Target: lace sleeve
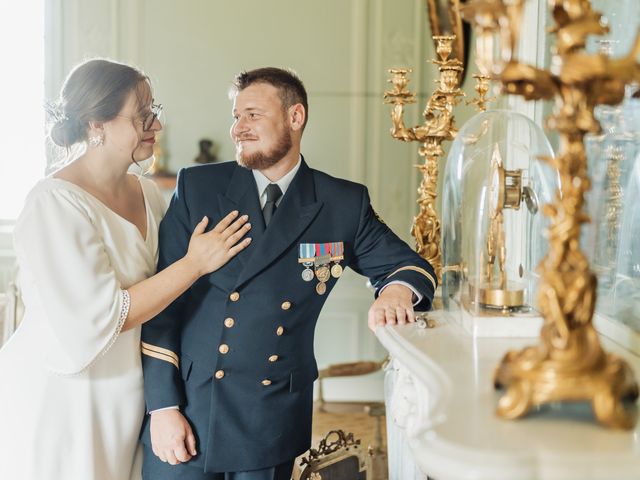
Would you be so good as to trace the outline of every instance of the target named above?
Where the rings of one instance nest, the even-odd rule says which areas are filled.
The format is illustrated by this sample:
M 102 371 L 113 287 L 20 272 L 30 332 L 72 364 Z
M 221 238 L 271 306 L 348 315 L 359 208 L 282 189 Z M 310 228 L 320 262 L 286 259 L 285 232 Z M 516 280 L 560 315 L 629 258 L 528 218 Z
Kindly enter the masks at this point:
M 115 330 L 113 335 L 110 340 L 105 347 L 100 353 L 98 357 L 102 356 L 112 347 L 120 333 L 128 317 L 130 306 L 130 296 L 128 290 L 120 290 L 121 298 L 121 306 L 118 324 Z M 91 364 L 95 363 L 95 359 L 93 363 Z

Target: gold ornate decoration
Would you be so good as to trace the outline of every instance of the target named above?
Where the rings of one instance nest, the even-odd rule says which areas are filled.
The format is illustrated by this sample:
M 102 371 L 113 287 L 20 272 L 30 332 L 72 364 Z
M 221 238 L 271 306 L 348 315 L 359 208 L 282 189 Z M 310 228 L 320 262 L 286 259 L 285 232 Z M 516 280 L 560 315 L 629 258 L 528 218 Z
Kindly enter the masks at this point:
M 427 14 L 432 35 L 434 39 L 434 48 L 438 47 L 437 36 L 456 36 L 452 46 L 453 57 L 459 59 L 463 62 L 462 66 L 466 69 L 465 58 L 467 57 L 465 49 L 465 40 L 462 19 L 460 13 L 460 0 L 426 0 L 427 8 Z M 459 72 L 459 77 L 461 80 L 463 71 Z
M 583 137 L 588 133 L 599 133 L 600 126 L 594 115 L 594 107 L 599 104 L 615 105 L 623 101 L 626 83 L 640 80 L 640 65 L 636 60 L 640 50 L 640 31 L 629 56 L 613 59 L 601 54 L 589 54 L 584 51 L 586 39 L 591 34 L 601 35 L 609 31 L 601 21 L 601 14 L 592 10 L 589 0 L 549 0 L 555 24 L 552 31 L 557 38 L 551 70 L 543 70 L 518 61 L 513 54 L 519 31 L 523 0 L 471 0 L 468 5 L 475 21 L 478 16 L 492 18 L 484 24 L 501 25 L 495 32 L 502 40 L 504 67 L 498 74 L 505 91 L 532 100 L 555 98 L 556 109 L 546 124 L 559 132 L 560 150 L 556 158 L 542 159 L 560 171 L 561 189 L 552 204 L 543 205 L 543 213 L 552 219 L 548 234 L 550 245 L 549 251 L 539 267 L 541 274 L 538 298 L 544 321 L 539 345 L 508 352 L 495 372 L 494 386 L 508 388 L 499 401 L 497 412 L 500 416 L 511 419 L 523 416 L 534 406 L 557 401 L 591 401 L 598 422 L 609 427 L 632 429 L 636 420 L 634 410 L 626 408 L 625 400 L 635 400 L 638 396 L 638 386 L 629 365 L 622 359 L 603 350 L 592 322 L 596 298 L 596 276 L 590 271 L 587 258 L 579 247 L 581 224 L 589 220 L 583 208 L 585 192 L 590 188 Z
M 424 174 L 418 191 L 420 211 L 414 220 L 411 232 L 415 239 L 417 252 L 433 266 L 439 282 L 441 278 L 441 269 L 440 222 L 435 208 L 438 171 L 438 159 L 443 155 L 442 142 L 454 139 L 457 132 L 454 123 L 453 108 L 464 94 L 459 87 L 459 75 L 462 70 L 462 64 L 457 58 L 449 58 L 455 36 L 433 36 L 438 45 L 436 51 L 440 59 L 431 61 L 438 66 L 440 77 L 436 81 L 438 86 L 428 101 L 424 113 L 425 122 L 419 126 L 408 128 L 403 123 L 404 104 L 415 103 L 415 95 L 407 90 L 408 79 L 407 74 L 412 70 L 402 69 L 390 69 L 391 77 L 389 82 L 393 84 L 393 90 L 384 92 L 384 102 L 392 105 L 391 117 L 392 123 L 391 133 L 394 138 L 404 141 L 417 141 L 422 143 L 418 153 L 425 159 L 423 164 L 415 166 Z
M 309 465 L 325 456 L 329 455 L 338 451 L 341 449 L 350 449 L 348 448 L 360 449 L 360 440 L 354 439 L 353 433 L 346 433 L 342 430 L 332 430 L 326 434 L 325 438 L 321 440 L 317 449 L 311 448 L 309 451 L 309 455 L 301 460 L 300 466 Z
M 459 8 L 461 18 L 470 23 L 473 23 L 475 28 L 476 42 L 475 62 L 480 73 L 472 76 L 476 79 L 475 91 L 479 95 L 474 99 L 465 103 L 468 105 L 472 104 L 476 105 L 476 109 L 481 112 L 486 111 L 486 104 L 491 101 L 495 101 L 496 97 L 485 98 L 490 88 L 490 83 L 494 63 L 494 33 L 499 30 L 495 10 L 502 6 L 494 0 L 484 0 L 470 3 L 462 4 Z
M 474 89 L 478 95 L 477 97 L 469 101 L 464 102 L 467 105 L 474 104 L 479 112 L 484 112 L 487 108 L 487 103 L 496 100 L 496 97 L 492 97 L 486 98 L 487 93 L 489 92 L 490 86 L 490 77 L 487 75 L 477 74 L 472 75 L 476 80 L 476 85 Z

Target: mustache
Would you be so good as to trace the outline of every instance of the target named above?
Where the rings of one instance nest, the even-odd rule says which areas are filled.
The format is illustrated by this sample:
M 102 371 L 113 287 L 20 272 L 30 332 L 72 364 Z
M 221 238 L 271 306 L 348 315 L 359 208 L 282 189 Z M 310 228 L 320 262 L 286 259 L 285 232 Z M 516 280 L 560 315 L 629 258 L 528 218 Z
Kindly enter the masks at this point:
M 235 141 L 238 142 L 249 140 L 257 140 L 257 137 L 248 135 L 242 135 L 244 136 L 240 136 L 236 137 Z

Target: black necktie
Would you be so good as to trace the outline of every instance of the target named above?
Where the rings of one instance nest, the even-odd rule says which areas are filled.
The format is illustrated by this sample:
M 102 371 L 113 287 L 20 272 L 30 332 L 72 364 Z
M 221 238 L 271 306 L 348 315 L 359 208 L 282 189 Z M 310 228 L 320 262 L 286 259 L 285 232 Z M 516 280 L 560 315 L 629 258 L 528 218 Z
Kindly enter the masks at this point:
M 280 188 L 277 184 L 269 184 L 266 188 L 266 202 L 263 208 L 263 215 L 265 223 L 265 226 L 267 226 L 276 210 L 276 203 L 278 199 L 282 196 L 282 192 Z

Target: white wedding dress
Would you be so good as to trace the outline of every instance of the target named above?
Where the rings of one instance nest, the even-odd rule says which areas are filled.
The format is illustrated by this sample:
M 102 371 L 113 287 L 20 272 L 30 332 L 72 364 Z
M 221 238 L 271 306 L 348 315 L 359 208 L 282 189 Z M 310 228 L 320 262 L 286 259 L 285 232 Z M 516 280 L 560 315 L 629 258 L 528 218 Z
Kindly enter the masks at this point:
M 128 296 L 123 290 L 155 274 L 158 248 L 157 231 L 164 209 L 164 200 L 152 180 L 140 178 L 145 200 L 147 220 L 147 239 L 143 238 L 138 228 L 79 187 L 62 179 L 48 178 L 39 182 L 30 193 L 15 227 L 14 238 L 25 311 L 22 323 L 0 352 L 0 480 L 123 480 L 140 478 L 140 455 L 138 438 L 144 413 L 143 384 L 140 354 L 140 327 L 120 332 L 128 309 Z

